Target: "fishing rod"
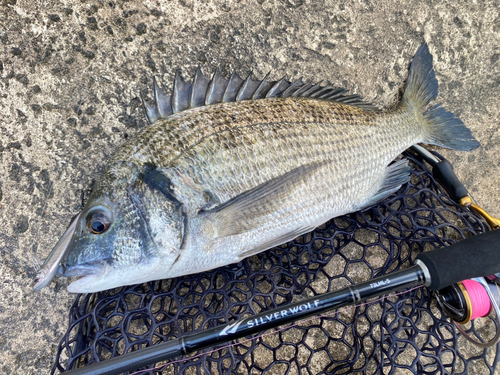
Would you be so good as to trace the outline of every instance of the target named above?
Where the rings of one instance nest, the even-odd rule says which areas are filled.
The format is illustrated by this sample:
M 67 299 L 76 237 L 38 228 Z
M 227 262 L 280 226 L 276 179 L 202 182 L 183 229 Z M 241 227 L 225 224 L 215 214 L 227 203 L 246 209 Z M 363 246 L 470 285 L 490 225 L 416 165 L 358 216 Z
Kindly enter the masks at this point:
M 453 322 L 456 327 L 469 342 L 483 348 L 493 345 L 500 340 L 500 329 L 497 325 L 497 331 L 495 336 L 489 343 L 479 342 L 470 337 L 461 326 L 480 316 L 490 315 L 492 306 L 489 302 L 495 300 L 496 304 L 500 305 L 500 273 L 496 273 L 485 278 L 479 278 L 472 280 L 464 280 L 441 289 L 435 293 L 438 303 L 445 313 Z M 436 153 L 432 153 L 418 144 L 410 148 L 431 165 L 434 178 L 442 185 L 452 199 L 463 207 L 467 208 L 482 216 L 492 229 L 500 229 L 500 220 L 491 216 L 481 207 L 476 204 L 468 191 L 454 173 L 452 164 L 447 160 Z M 500 317 L 497 310 L 497 319 L 500 323 Z
M 406 269 L 356 284 L 331 292 L 288 305 L 254 315 L 199 332 L 182 336 L 175 339 L 74 370 L 68 371 L 67 375 L 112 375 L 135 370 L 212 346 L 244 337 L 329 310 L 334 310 L 398 290 L 419 286 L 427 286 L 430 290 L 437 291 L 467 279 L 493 275 L 500 270 L 500 231 L 492 231 L 484 234 L 473 236 L 456 244 L 429 252 L 422 253 L 417 256 L 416 264 Z M 499 318 L 500 314 L 497 302 L 488 289 L 491 305 Z M 500 336 L 498 329 L 494 340 L 498 340 Z
M 497 331 L 494 338 L 487 343 L 474 341 L 463 330 L 460 326 L 477 317 L 489 315 L 493 310 L 499 318 L 500 289 L 493 281 L 500 281 L 500 274 L 494 274 L 500 270 L 500 230 L 472 237 L 459 243 L 446 248 L 420 254 L 417 258 L 416 265 L 403 270 L 308 299 L 289 305 L 231 322 L 200 332 L 187 335 L 84 367 L 66 372 L 71 375 L 84 374 L 117 374 L 138 369 L 209 347 L 251 335 L 330 310 L 334 310 L 398 290 L 426 286 L 435 293 L 439 304 L 468 340 L 481 347 L 491 346 L 500 340 L 500 325 L 497 323 Z M 439 181 L 453 200 L 483 216 L 492 229 L 500 227 L 500 220 L 493 218 L 473 202 L 467 190 L 454 174 L 452 165 L 438 154 L 430 152 L 419 146 L 415 146 L 411 149 L 431 165 L 434 178 Z M 489 276 L 487 280 L 479 276 Z

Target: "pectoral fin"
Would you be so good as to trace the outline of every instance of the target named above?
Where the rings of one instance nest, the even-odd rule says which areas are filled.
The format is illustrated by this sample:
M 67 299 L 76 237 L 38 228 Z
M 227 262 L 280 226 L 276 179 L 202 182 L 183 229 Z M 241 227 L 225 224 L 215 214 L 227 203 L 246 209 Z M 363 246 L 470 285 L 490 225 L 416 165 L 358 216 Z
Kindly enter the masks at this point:
M 318 162 L 299 167 L 279 177 L 273 179 L 241 194 L 235 197 L 223 204 L 209 211 L 202 212 L 216 225 L 218 232 L 218 236 L 223 237 L 236 235 L 248 232 L 263 226 L 272 219 L 272 215 L 289 207 L 293 206 L 294 196 L 298 190 L 304 187 L 316 171 L 327 164 L 324 162 Z M 296 231 L 301 228 L 295 228 L 292 232 L 294 233 L 294 237 L 282 235 L 279 243 L 283 243 L 301 234 Z
M 304 227 L 298 227 L 291 231 L 283 234 L 282 235 L 267 242 L 263 243 L 263 244 L 248 251 L 244 252 L 240 254 L 240 260 L 245 258 L 259 253 L 263 251 L 285 243 L 290 241 L 296 238 L 301 235 L 312 231 L 316 226 Z

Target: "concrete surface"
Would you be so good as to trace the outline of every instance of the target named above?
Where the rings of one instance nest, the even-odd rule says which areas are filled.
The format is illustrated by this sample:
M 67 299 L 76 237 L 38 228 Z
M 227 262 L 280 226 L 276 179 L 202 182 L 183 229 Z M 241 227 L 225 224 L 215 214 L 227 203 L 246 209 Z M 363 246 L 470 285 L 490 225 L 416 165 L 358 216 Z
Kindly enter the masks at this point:
M 471 153 L 443 151 L 476 200 L 493 214 L 500 217 L 500 183 L 498 114 L 500 110 L 500 5 L 497 0 L 457 2 L 451 0 L 414 2 L 400 1 L 314 1 L 310 0 L 252 1 L 198 1 L 192 0 L 148 1 L 0 0 L 0 284 L 0 374 L 45 374 L 51 366 L 57 344 L 67 325 L 67 312 L 74 297 L 66 292 L 67 280 L 56 281 L 40 293 L 32 292 L 33 258 L 44 259 L 80 206 L 82 192 L 89 187 L 114 149 L 145 124 L 139 97 L 140 92 L 151 94 L 152 75 L 156 75 L 165 86 L 170 86 L 176 69 L 191 77 L 199 64 L 206 74 L 220 66 L 227 76 L 234 67 L 242 75 L 252 72 L 259 78 L 271 70 L 273 79 L 283 76 L 327 79 L 384 108 L 396 101 L 412 57 L 420 43 L 427 41 L 434 56 L 437 74 L 440 84 L 440 101 L 466 123 L 483 146 Z

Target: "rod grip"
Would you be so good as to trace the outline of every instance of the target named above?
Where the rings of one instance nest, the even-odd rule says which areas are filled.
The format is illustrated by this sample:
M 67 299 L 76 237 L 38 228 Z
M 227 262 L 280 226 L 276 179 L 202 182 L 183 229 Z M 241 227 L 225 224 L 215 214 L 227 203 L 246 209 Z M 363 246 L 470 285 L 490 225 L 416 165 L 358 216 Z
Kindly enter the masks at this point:
M 429 288 L 432 290 L 438 290 L 463 280 L 469 279 L 475 277 L 479 277 L 491 275 L 500 271 L 500 230 L 497 230 L 470 237 L 456 244 L 443 248 L 432 251 L 419 254 L 417 258 L 425 264 L 429 271 L 430 275 L 430 283 Z

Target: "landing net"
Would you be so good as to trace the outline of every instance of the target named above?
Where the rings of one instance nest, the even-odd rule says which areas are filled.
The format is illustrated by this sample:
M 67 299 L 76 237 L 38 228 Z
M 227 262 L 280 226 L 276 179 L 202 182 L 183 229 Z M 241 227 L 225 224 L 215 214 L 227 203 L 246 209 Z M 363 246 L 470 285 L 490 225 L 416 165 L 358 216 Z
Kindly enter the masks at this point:
M 399 192 L 375 207 L 335 219 L 294 241 L 249 258 L 239 263 L 200 274 L 130 286 L 88 295 L 78 295 L 69 313 L 69 326 L 58 347 L 52 374 L 87 365 L 190 333 L 202 330 L 333 290 L 408 267 L 422 251 L 450 245 L 464 238 L 491 230 L 480 218 L 453 202 L 433 178 L 421 159 L 409 153 L 404 153 L 412 166 L 411 182 L 403 186 Z M 213 351 L 215 347 L 185 357 L 179 361 L 138 373 L 143 374 L 347 374 L 394 374 L 407 373 L 430 374 L 493 374 L 498 361 L 498 345 L 488 349 L 475 347 L 459 336 L 450 320 L 443 314 L 426 288 L 417 288 L 364 305 L 308 320 L 297 325 L 282 327 L 239 340 L 240 344 Z M 490 340 L 495 331 L 494 320 L 479 319 L 466 326 L 472 336 L 477 333 Z

